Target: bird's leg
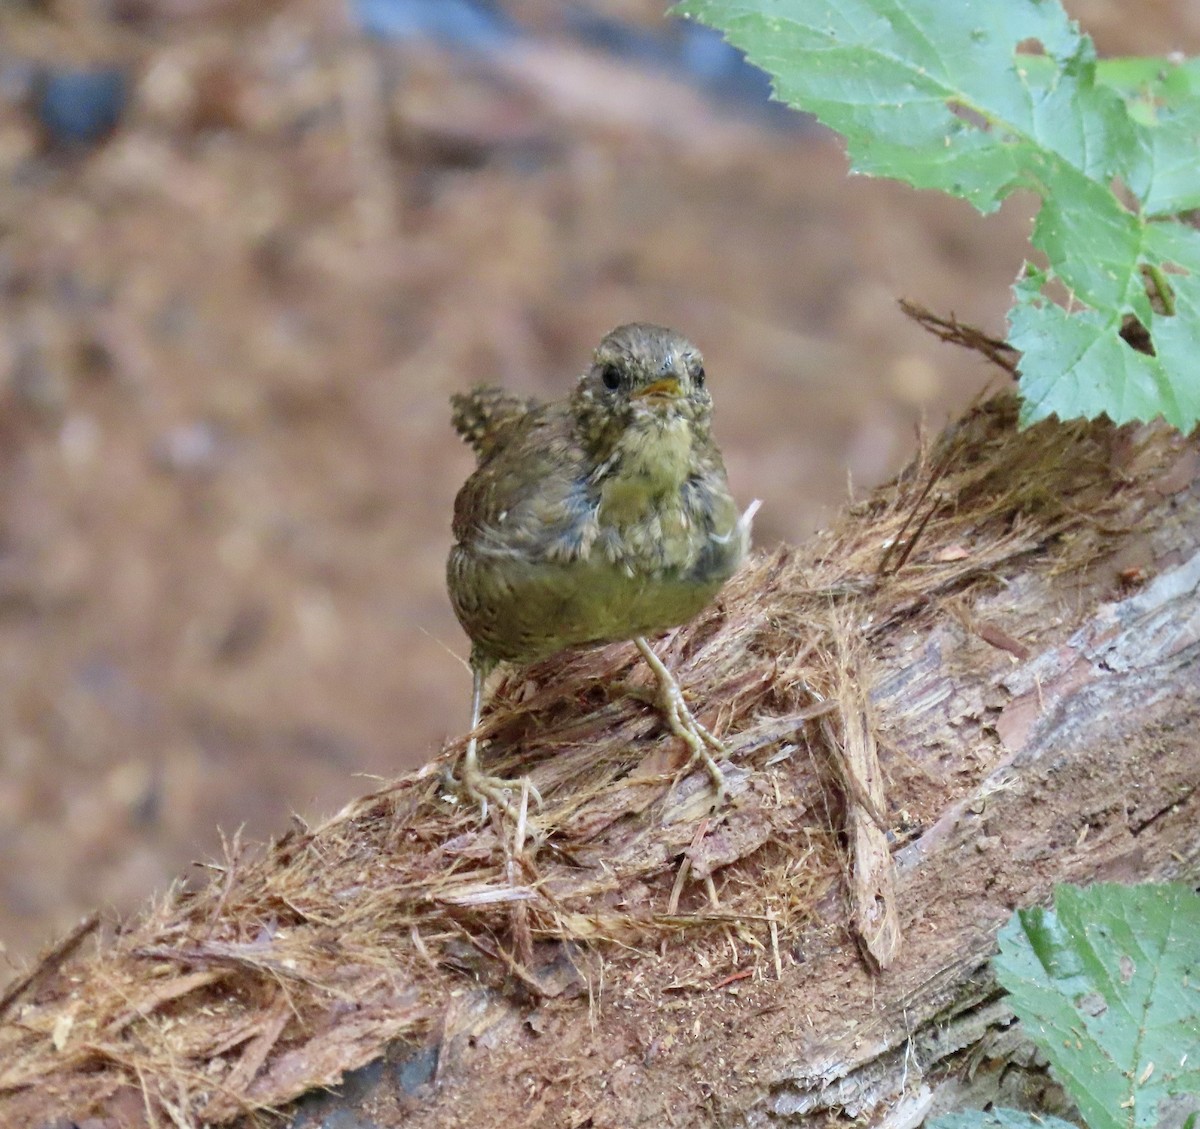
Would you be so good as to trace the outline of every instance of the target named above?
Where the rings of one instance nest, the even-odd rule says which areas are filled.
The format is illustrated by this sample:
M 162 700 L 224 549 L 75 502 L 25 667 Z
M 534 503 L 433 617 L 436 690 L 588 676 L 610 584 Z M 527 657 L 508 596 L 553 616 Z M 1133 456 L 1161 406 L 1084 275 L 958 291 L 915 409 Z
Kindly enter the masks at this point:
M 657 656 L 644 637 L 638 636 L 634 641 L 644 659 L 657 678 L 659 689 L 659 705 L 671 731 L 686 743 L 691 751 L 689 766 L 698 760 L 702 762 L 713 783 L 715 793 L 714 808 L 722 807 L 726 797 L 726 784 L 720 765 L 709 750 L 713 749 L 721 758 L 728 754 L 726 746 L 695 718 L 687 706 L 680 686 L 663 662 Z
M 489 801 L 493 803 L 515 822 L 520 818 L 519 810 L 509 797 L 514 788 L 528 789 L 537 805 L 542 806 L 542 798 L 536 787 L 527 778 L 516 782 L 482 772 L 478 763 L 478 745 L 476 733 L 481 718 L 483 689 L 489 666 L 482 663 L 472 662 L 473 684 L 470 734 L 461 769 L 461 782 L 464 792 L 480 804 L 482 817 L 486 821 Z

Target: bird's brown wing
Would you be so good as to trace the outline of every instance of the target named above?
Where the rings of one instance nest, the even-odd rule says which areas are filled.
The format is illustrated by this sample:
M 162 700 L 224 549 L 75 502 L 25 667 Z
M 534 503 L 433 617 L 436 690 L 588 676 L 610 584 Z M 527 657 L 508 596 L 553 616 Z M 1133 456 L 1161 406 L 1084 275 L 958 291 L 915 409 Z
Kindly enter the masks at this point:
M 564 404 L 554 403 L 527 410 L 499 431 L 489 434 L 489 443 L 476 468 L 456 496 L 453 530 L 456 541 L 468 552 L 485 556 L 567 561 L 587 552 L 596 531 L 595 502 L 589 498 L 582 453 L 573 437 L 571 415 Z

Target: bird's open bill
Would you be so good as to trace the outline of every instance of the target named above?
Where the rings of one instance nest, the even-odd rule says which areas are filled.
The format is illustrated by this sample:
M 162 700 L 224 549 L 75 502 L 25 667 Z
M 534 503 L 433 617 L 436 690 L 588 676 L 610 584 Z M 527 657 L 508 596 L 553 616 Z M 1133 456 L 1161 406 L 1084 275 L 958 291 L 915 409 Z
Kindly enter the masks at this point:
M 681 395 L 682 391 L 681 385 L 678 379 L 672 376 L 657 380 L 641 388 L 633 390 L 630 394 L 630 399 L 646 399 L 675 398 Z

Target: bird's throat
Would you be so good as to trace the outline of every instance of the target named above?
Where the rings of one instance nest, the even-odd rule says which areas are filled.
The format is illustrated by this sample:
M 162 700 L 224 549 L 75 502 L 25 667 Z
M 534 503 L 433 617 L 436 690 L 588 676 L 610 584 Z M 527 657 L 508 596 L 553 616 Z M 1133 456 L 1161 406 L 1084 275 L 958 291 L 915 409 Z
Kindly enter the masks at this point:
M 646 425 L 626 428 L 609 460 L 609 467 L 600 484 L 600 521 L 602 525 L 626 525 L 644 520 L 651 512 L 667 510 L 679 506 L 681 488 L 691 472 L 693 455 L 693 435 L 687 421 L 678 416 Z

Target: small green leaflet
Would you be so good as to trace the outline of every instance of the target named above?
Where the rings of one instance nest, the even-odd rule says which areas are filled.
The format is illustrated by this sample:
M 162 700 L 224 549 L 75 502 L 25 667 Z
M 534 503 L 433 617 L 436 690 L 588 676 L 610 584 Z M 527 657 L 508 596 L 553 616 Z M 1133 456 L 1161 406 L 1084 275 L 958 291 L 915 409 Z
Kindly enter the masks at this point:
M 1184 885 L 1094 886 L 1083 889 L 1066 886 L 1056 889 L 1054 911 L 1037 907 L 1019 911 L 999 934 L 1000 951 L 994 962 L 997 974 L 1026 1030 L 1049 1059 L 1054 1073 L 1076 1102 L 1090 1129 L 1151 1129 L 1159 1123 L 1161 1102 L 1182 1094 L 1200 1094 L 1200 897 Z
M 1159 60 L 1098 60 L 1091 43 L 1055 0 L 688 0 L 673 11 L 715 26 L 772 77 L 778 98 L 817 117 L 845 137 L 854 171 L 947 191 L 988 213 L 1017 188 L 1033 190 L 1044 201 L 1031 240 L 1048 264 L 1044 271 L 1029 268 L 1015 289 L 1010 342 L 1021 350 L 1025 424 L 1045 417 L 1108 416 L 1116 422 L 1161 416 L 1188 432 L 1200 419 L 1200 234 L 1174 217 L 1200 206 L 1200 64 Z M 1155 355 L 1139 354 L 1119 336 L 1126 317 L 1136 317 L 1149 332 Z M 1166 306 L 1147 297 L 1147 275 L 1168 286 Z M 1071 296 L 1067 306 L 1055 304 L 1047 295 L 1052 282 Z
M 946 1115 L 929 1122 L 929 1129 L 1079 1129 L 1074 1124 L 1049 1115 L 1040 1115 L 1036 1118 L 1025 1112 L 999 1107 L 986 1112 L 981 1110 Z

